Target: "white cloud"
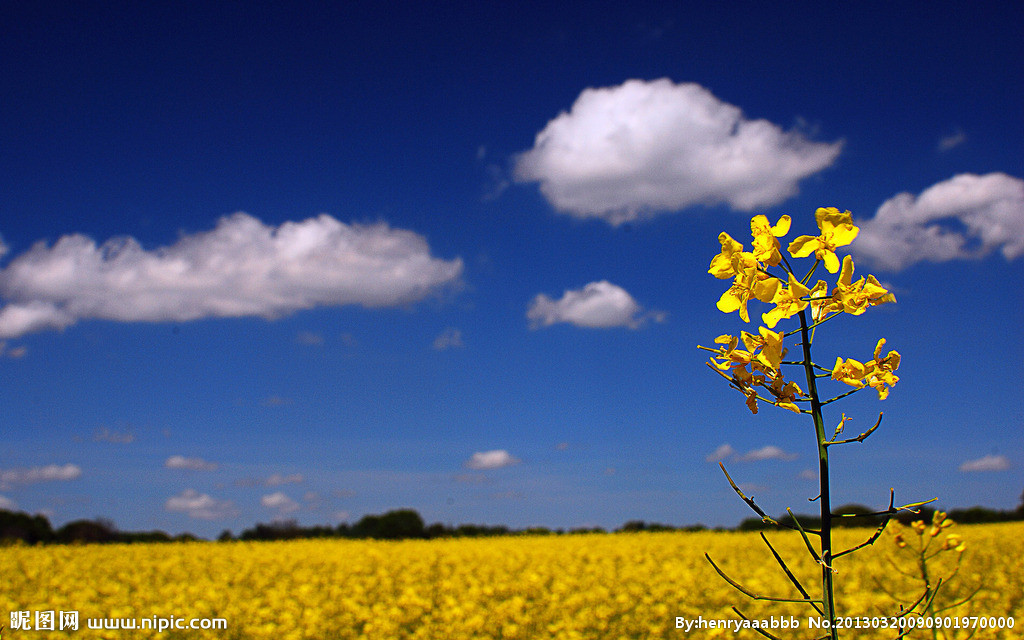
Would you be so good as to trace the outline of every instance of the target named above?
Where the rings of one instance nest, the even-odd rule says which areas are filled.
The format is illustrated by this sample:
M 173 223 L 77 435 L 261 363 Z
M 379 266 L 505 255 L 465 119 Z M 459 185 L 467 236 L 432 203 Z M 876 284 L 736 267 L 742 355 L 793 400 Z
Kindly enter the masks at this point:
M 299 509 L 300 505 L 295 501 L 282 492 L 276 492 L 272 494 L 262 496 L 261 501 L 261 505 L 267 508 L 276 510 L 280 513 L 288 513 L 293 512 Z
M 514 178 L 521 182 L 539 182 L 541 192 L 555 209 L 579 218 L 598 217 L 613 225 L 701 204 L 714 205 L 724 203 L 737 210 L 750 211 L 779 204 L 797 193 L 799 181 L 833 164 L 843 143 L 814 143 L 797 131 L 786 131 L 766 120 L 748 120 L 739 108 L 720 100 L 704 87 L 693 83 L 676 84 L 666 78 L 652 81 L 631 80 L 615 87 L 586 89 L 578 96 L 570 111 L 561 113 L 536 135 L 533 148 L 517 156 Z
M 987 455 L 981 458 L 964 462 L 959 467 L 960 472 L 978 472 L 1001 471 L 1009 469 L 1011 465 L 1009 459 L 1002 455 Z
M 13 511 L 17 509 L 17 505 L 14 501 L 9 498 L 5 496 L 0 495 L 0 509 L 9 511 Z
M 483 452 L 475 452 L 465 464 L 467 468 L 479 470 L 495 469 L 515 465 L 521 461 L 504 450 L 493 450 Z
M 799 455 L 786 452 L 779 447 L 772 445 L 768 445 L 758 449 L 752 450 L 742 455 L 739 459 L 746 462 L 753 461 L 760 461 L 772 459 L 788 461 L 796 459 Z
M 0 489 L 8 490 L 15 485 L 52 481 L 66 481 L 76 479 L 81 476 L 81 468 L 77 465 L 69 463 L 63 465 L 53 464 L 23 469 L 16 469 L 0 470 Z
M 635 330 L 649 317 L 659 321 L 664 320 L 664 314 L 660 312 L 643 313 L 643 309 L 626 290 L 606 280 L 586 284 L 582 290 L 565 290 L 561 298 L 556 301 L 544 294 L 538 294 L 528 306 L 527 317 L 531 322 L 531 328 L 547 327 L 557 323 L 568 323 L 579 327 L 598 328 L 627 327 Z
M 956 132 L 941 138 L 938 144 L 938 150 L 944 152 L 956 147 L 962 144 L 966 141 L 967 137 L 963 130 L 958 129 Z
M 463 348 L 464 344 L 461 331 L 459 329 L 448 327 L 442 333 L 435 338 L 432 345 L 435 350 L 441 351 L 456 348 Z
M 218 468 L 217 463 L 207 461 L 201 458 L 191 458 L 178 455 L 172 455 L 165 461 L 164 466 L 170 469 L 184 469 L 191 470 L 212 471 Z
M 276 486 L 284 484 L 302 483 L 304 480 L 304 475 L 297 473 L 291 474 L 286 476 L 281 474 L 276 473 L 269 476 L 265 481 L 266 486 Z
M 736 453 L 735 449 L 730 444 L 726 443 L 721 445 L 705 458 L 707 462 L 717 462 L 735 455 Z
M 169 511 L 186 513 L 190 518 L 210 520 L 217 520 L 227 518 L 238 514 L 232 502 L 216 499 L 206 494 L 201 494 L 192 488 L 184 490 L 181 494 L 169 498 L 165 503 L 165 510 Z
M 182 236 L 174 245 L 146 251 L 134 238 L 114 238 L 99 246 L 85 235 L 65 235 L 51 247 L 40 241 L 0 271 L 0 295 L 7 304 L 0 309 L 0 339 L 48 329 L 62 329 L 86 318 L 126 321 L 186 321 L 210 317 L 260 316 L 268 319 L 319 306 L 360 305 L 373 308 L 409 305 L 447 286 L 458 284 L 464 266 L 460 258 L 448 261 L 431 257 L 427 241 L 418 234 L 379 223 L 371 225 L 347 225 L 326 214 L 273 228 L 244 212 L 222 218 L 213 230 Z
M 312 346 L 324 345 L 324 340 L 322 334 L 310 331 L 300 331 L 296 336 L 296 342 L 303 345 Z
M 1008 261 L 1024 255 L 1024 180 L 1001 173 L 991 173 L 986 175 L 960 174 L 930 187 L 917 196 L 904 192 L 884 201 L 872 219 L 859 221 L 860 233 L 852 246 L 854 253 L 882 267 L 897 270 L 921 261 L 941 262 L 956 259 L 979 259 L 998 249 Z

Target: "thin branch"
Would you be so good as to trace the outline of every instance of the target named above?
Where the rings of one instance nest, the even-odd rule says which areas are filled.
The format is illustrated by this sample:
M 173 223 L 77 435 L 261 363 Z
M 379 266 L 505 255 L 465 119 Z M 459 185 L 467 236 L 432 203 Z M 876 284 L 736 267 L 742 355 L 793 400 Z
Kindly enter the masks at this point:
M 789 569 L 784 561 L 775 549 L 770 543 L 762 531 L 760 536 L 771 551 L 773 555 L 787 576 L 805 599 L 810 600 L 810 596 L 796 577 Z M 819 608 L 817 604 L 812 602 L 811 605 L 821 616 L 825 615 L 821 608 Z
M 879 417 L 875 424 L 868 430 L 853 438 L 837 441 L 834 436 L 832 440 L 824 443 L 825 447 L 838 444 L 843 444 L 855 442 L 862 442 L 876 430 L 879 427 L 884 413 L 880 412 Z
M 831 403 L 851 395 L 868 387 L 868 385 L 863 385 L 865 386 L 858 387 L 834 397 L 827 400 L 821 401 L 821 407 Z
M 726 575 L 714 562 L 706 552 L 705 555 L 706 558 L 720 576 L 735 588 L 745 595 L 755 600 L 762 600 L 774 602 L 806 603 L 812 602 L 821 603 L 821 600 L 785 598 L 779 598 L 757 594 L 747 589 Z
M 809 552 L 816 562 L 820 564 L 824 562 L 822 558 L 815 552 L 806 532 L 800 524 L 798 520 L 790 508 L 786 508 L 801 535 Z M 811 533 L 817 533 L 820 537 L 820 533 L 812 530 Z
M 856 546 L 835 554 L 832 558 L 837 558 L 873 544 L 880 536 L 890 521 L 892 515 L 896 512 L 894 508 L 894 489 L 890 488 L 890 499 L 889 508 L 886 512 L 886 516 L 874 533 L 868 540 Z M 839 517 L 855 517 L 859 514 L 839 514 Z M 864 433 L 862 436 L 866 437 Z
M 784 526 L 779 523 L 770 517 L 756 504 L 752 498 L 748 498 L 736 484 L 726 470 L 723 463 L 719 461 L 719 465 L 733 489 L 739 496 L 755 513 L 761 517 L 763 522 L 774 524 L 777 526 Z

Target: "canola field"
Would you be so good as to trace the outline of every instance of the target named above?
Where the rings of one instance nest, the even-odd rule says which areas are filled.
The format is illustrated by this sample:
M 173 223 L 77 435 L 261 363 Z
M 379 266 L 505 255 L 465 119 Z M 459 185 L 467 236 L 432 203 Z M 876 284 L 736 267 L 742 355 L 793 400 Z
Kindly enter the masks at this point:
M 761 638 L 756 632 L 718 628 L 678 629 L 675 620 L 738 620 L 733 604 L 752 620 L 793 618 L 801 624 L 797 630 L 769 629 L 781 638 L 815 638 L 824 632 L 808 628 L 808 615 L 817 616 L 806 604 L 753 602 L 721 579 L 703 556 L 706 551 L 728 575 L 754 592 L 789 598 L 800 597 L 757 534 L 712 532 L 529 536 L 394 542 L 346 540 L 62 546 L 1 548 L 0 620 L 2 639 L 60 638 L 317 639 L 479 639 Z M 961 567 L 935 603 L 952 603 L 978 589 L 972 600 L 938 615 L 1013 618 L 1014 629 L 977 629 L 974 638 L 1022 638 L 1024 632 L 1024 522 L 955 527 L 966 544 Z M 909 604 L 921 593 L 921 583 L 900 572 L 916 573 L 913 561 L 887 532 L 871 547 L 835 561 L 839 616 L 889 616 L 899 611 L 893 595 Z M 808 557 L 800 536 L 787 532 L 769 532 L 768 538 L 813 596 L 821 569 Z M 844 629 L 840 638 L 896 638 L 895 630 Z M 870 531 L 837 531 L 837 549 L 859 543 Z M 928 567 L 933 576 L 952 569 L 953 554 L 941 554 Z M 225 621 L 224 629 L 174 629 L 175 621 L 208 625 L 213 618 Z M 967 638 L 967 631 L 944 631 L 934 637 Z M 907 638 L 933 638 L 931 631 L 917 630 Z M 89 628 L 100 624 L 137 627 L 101 630 Z M 77 630 L 71 630 L 69 612 L 77 612 Z

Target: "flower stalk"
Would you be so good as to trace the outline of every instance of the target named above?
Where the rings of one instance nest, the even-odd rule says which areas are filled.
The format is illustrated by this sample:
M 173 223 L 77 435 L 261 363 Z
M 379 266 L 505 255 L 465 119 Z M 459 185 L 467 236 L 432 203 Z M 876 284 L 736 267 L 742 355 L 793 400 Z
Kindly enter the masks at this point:
M 850 244 L 859 234 L 849 211 L 841 212 L 835 208 L 820 208 L 814 213 L 820 234 L 796 237 L 787 247 L 790 258 L 814 257 L 814 262 L 802 277 L 798 276 L 778 241 L 789 232 L 791 219 L 783 215 L 774 226 L 762 214 L 751 219 L 752 251 L 745 251 L 743 245 L 724 232 L 719 235 L 721 251 L 712 261 L 708 273 L 719 279 L 733 278 L 733 284 L 721 296 L 716 306 L 725 313 L 736 311 L 744 322 L 750 322 L 749 303 L 758 302 L 775 306 L 760 315 L 764 325 L 755 332 L 742 331 L 739 336 L 721 335 L 714 339 L 717 348 L 698 346 L 712 353 L 707 364 L 743 396 L 748 410 L 757 415 L 761 402 L 799 414 L 810 414 L 813 423 L 818 461 L 819 494 L 820 530 L 805 529 L 788 508 L 793 525 L 776 521 L 742 492 L 720 462 L 721 467 L 734 491 L 764 522 L 800 532 L 811 558 L 821 566 L 821 598 L 812 597 L 771 545 L 767 546 L 801 597 L 791 597 L 759 594 L 726 575 L 708 555 L 708 560 L 719 575 L 740 592 L 755 600 L 806 603 L 829 622 L 828 640 L 838 640 L 834 560 L 873 544 L 896 512 L 917 509 L 925 501 L 896 507 L 892 490 L 888 508 L 868 515 L 885 517 L 876 531 L 865 542 L 838 552 L 832 546 L 833 519 L 858 516 L 831 513 L 829 446 L 864 442 L 881 424 L 881 413 L 874 426 L 854 438 L 838 439 L 847 418 L 845 413 L 831 437 L 827 434 L 823 408 L 869 386 L 884 400 L 900 378 L 894 374 L 900 363 L 900 354 L 893 350 L 882 356 L 885 339 L 878 340 L 871 361 L 837 357 L 831 370 L 813 362 L 812 348 L 817 328 L 840 315 L 859 316 L 871 307 L 896 301 L 872 274 L 853 281 L 854 263 L 849 255 L 840 260 L 835 249 Z M 827 378 L 854 388 L 822 400 L 817 380 Z M 785 339 L 799 335 L 800 359 L 785 360 Z M 811 278 L 821 264 L 831 274 L 839 274 L 833 286 L 821 279 L 811 287 Z M 805 390 L 784 375 L 783 368 L 790 366 L 802 368 Z M 796 317 L 800 330 L 789 333 L 775 329 L 780 322 Z M 817 551 L 808 536 L 818 535 Z M 734 607 L 738 616 L 747 617 Z

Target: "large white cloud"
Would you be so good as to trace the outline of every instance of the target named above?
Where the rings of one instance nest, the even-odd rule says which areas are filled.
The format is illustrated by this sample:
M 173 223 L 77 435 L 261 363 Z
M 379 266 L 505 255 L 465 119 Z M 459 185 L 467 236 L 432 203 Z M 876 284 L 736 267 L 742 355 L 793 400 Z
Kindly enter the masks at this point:
M 52 247 L 40 241 L 0 271 L 0 295 L 6 303 L 0 310 L 0 338 L 20 336 L 28 332 L 66 327 L 81 319 L 94 318 L 123 321 L 185 321 L 208 317 L 258 316 L 272 318 L 310 307 L 354 304 L 369 307 L 402 306 L 422 299 L 439 289 L 459 282 L 463 261 L 432 258 L 427 241 L 418 234 L 379 223 L 370 225 L 345 224 L 326 214 L 274 228 L 243 212 L 222 218 L 213 230 L 183 236 L 173 245 L 147 251 L 133 238 L 114 238 L 101 245 L 82 235 L 63 236 Z
M 207 494 L 202 494 L 192 488 L 183 490 L 181 494 L 169 498 L 165 503 L 165 510 L 175 512 L 185 513 L 191 518 L 209 520 L 219 520 L 237 515 L 237 510 L 232 502 L 214 498 Z
M 741 109 L 718 99 L 708 89 L 693 83 L 676 84 L 666 78 L 652 81 L 630 80 L 619 86 L 583 90 L 569 112 L 562 112 L 537 134 L 533 148 L 517 156 L 514 175 L 519 182 L 539 182 L 542 195 L 559 211 L 581 218 L 598 217 L 613 225 L 698 204 L 709 205 L 724 203 L 737 210 L 748 211 L 777 205 L 797 193 L 799 181 L 832 165 L 843 144 L 811 142 L 797 131 L 786 131 L 766 120 L 745 119 Z
M 586 328 L 606 328 L 619 327 L 638 328 L 649 316 L 659 320 L 665 318 L 662 312 L 651 312 L 644 314 L 643 309 L 626 290 L 606 280 L 590 283 L 578 290 L 565 290 L 561 298 L 555 300 L 544 294 L 538 294 L 528 306 L 527 317 L 531 322 L 531 328 L 545 327 L 558 323 L 567 323 Z
M 941 262 L 956 259 L 981 258 L 998 249 L 1009 260 L 1024 255 L 1024 181 L 1000 172 L 985 175 L 961 174 L 932 186 L 915 196 L 904 191 L 881 204 L 873 219 L 858 221 L 861 231 L 851 248 L 854 253 L 883 268 L 897 270 L 921 261 Z

